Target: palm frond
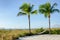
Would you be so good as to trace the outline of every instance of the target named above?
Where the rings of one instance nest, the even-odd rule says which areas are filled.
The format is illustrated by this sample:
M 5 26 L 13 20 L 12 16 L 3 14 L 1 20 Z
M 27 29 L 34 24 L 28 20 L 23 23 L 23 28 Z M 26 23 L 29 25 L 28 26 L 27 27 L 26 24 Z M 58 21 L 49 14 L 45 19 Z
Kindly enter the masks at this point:
M 54 3 L 51 7 L 51 9 L 55 8 L 56 5 L 57 7 L 57 3 Z
M 47 4 L 40 5 L 39 8 L 39 12 L 43 13 L 41 14 L 46 13 L 50 11 L 51 4 L 49 3 L 45 3 Z
M 31 5 L 29 9 L 30 13 L 33 9 L 34 5 Z
M 54 9 L 50 11 L 52 12 L 50 13 L 56 12 L 60 12 L 60 10 L 58 9 Z
M 35 10 L 30 13 L 32 14 L 37 14 L 37 10 Z
M 29 6 L 30 6 L 30 4 L 24 3 L 23 3 L 19 9 L 23 9 Z
M 31 14 L 29 13 L 34 14 L 38 13 L 37 12 L 37 10 L 33 11 L 33 9 L 34 5 L 30 5 L 30 4 L 25 3 L 18 9 L 29 15 Z M 19 15 L 21 13 L 20 11 Z
M 30 4 L 25 3 L 18 9 L 20 9 L 25 12 L 29 12 L 30 10 L 29 11 L 30 7 Z
M 40 14 L 41 12 L 42 14 L 46 12 L 47 11 L 43 8 L 40 8 L 39 10 Z
M 17 15 L 17 16 L 26 15 L 28 14 L 21 12 L 20 11 Z

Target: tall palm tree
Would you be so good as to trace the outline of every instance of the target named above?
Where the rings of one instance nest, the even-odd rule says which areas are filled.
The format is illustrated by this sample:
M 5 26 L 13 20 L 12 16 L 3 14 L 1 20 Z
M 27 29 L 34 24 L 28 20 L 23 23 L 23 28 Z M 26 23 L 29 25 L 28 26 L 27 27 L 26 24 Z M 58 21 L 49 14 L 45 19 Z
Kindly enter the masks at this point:
M 59 9 L 57 9 L 54 7 L 58 5 L 55 3 L 52 5 L 48 2 L 39 6 L 39 13 L 44 14 L 45 17 L 48 17 L 49 21 L 49 35 L 51 33 L 50 30 L 51 32 L 50 20 L 51 14 L 53 14 L 55 12 L 60 12 Z
M 37 14 L 37 10 L 33 10 L 34 5 L 29 5 L 31 4 L 24 3 L 19 9 L 20 11 L 17 15 L 17 16 L 26 15 L 28 16 L 29 28 L 29 32 L 31 35 L 31 31 L 30 20 L 30 14 Z

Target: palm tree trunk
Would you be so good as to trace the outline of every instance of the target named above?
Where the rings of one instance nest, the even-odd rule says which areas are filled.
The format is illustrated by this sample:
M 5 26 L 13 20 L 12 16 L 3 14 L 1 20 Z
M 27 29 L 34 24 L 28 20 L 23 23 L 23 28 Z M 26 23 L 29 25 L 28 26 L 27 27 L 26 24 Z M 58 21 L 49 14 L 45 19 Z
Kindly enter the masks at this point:
M 49 34 L 51 34 L 51 30 L 50 23 L 50 14 L 49 16 Z
M 31 31 L 30 22 L 30 15 L 28 15 L 29 27 L 29 32 L 31 35 Z

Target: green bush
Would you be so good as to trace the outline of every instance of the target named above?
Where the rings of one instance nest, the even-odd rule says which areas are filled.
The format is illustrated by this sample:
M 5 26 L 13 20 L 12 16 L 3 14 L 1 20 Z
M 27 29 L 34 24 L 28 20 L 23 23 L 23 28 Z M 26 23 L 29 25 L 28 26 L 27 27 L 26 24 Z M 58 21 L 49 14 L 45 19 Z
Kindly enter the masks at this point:
M 57 34 L 57 31 L 55 30 L 51 30 L 51 34 Z
M 45 30 L 42 28 L 38 29 L 36 29 L 36 32 L 39 33 Z

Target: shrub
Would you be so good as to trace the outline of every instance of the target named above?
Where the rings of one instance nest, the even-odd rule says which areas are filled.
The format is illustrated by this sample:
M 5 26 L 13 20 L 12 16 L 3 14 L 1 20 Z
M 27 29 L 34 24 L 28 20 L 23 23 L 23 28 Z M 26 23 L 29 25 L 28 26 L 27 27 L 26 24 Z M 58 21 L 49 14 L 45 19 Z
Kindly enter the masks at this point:
M 42 28 L 38 29 L 36 29 L 36 32 L 39 33 L 45 30 Z

